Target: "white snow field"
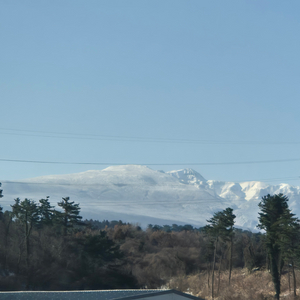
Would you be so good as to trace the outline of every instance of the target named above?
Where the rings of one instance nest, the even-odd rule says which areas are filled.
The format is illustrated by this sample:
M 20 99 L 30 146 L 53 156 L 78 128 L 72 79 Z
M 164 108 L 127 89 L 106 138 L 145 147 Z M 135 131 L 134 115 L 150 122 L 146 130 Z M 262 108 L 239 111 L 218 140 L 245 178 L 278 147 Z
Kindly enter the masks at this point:
M 298 215 L 300 204 L 300 188 L 286 184 L 272 185 L 256 181 L 239 183 L 207 180 L 194 170 L 188 169 L 166 172 L 153 170 L 145 166 L 135 165 L 112 166 L 102 170 L 92 170 L 80 173 L 64 175 L 54 175 L 38 177 L 15 182 L 3 182 L 2 186 L 4 197 L 0 200 L 0 204 L 6 209 L 15 202 L 12 200 L 18 197 L 22 199 L 27 198 L 37 201 L 50 195 L 50 202 L 57 207 L 57 203 L 63 197 L 69 197 L 73 201 L 80 203 L 81 213 L 84 219 L 111 220 L 121 220 L 125 222 L 138 223 L 144 227 L 150 224 L 190 224 L 198 227 L 206 224 L 206 220 L 210 218 L 214 212 L 230 207 L 234 209 L 236 216 L 236 226 L 251 230 L 256 230 L 258 211 L 258 204 L 263 195 L 282 193 L 290 198 L 289 207 Z

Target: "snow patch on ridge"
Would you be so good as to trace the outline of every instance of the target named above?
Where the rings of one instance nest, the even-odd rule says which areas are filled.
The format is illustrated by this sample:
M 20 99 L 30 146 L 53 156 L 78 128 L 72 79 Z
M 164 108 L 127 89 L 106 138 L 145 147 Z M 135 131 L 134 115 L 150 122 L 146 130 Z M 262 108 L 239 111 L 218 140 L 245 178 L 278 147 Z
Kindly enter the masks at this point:
M 262 199 L 260 198 L 268 194 L 268 191 L 270 187 L 269 185 L 263 182 L 255 181 L 249 181 L 251 182 L 246 182 L 240 183 L 241 188 L 242 186 L 242 191 L 244 192 L 246 196 L 245 198 L 246 200 L 257 199 Z
M 171 171 L 165 173 L 168 174 L 169 174 L 174 177 L 179 179 L 180 182 L 186 184 L 201 185 L 205 183 L 206 183 L 207 180 L 201 175 L 197 172 L 192 169 L 181 169 L 183 170 Z
M 221 197 L 226 199 L 237 200 L 244 200 L 246 196 L 241 187 L 240 184 L 232 182 L 226 182 L 209 180 L 207 183 L 208 183 L 209 187 L 215 191 L 217 195 Z
M 203 226 L 213 213 L 231 206 L 236 216 L 236 225 L 247 229 L 255 230 L 258 219 L 258 204 L 264 195 L 282 193 L 290 198 L 289 206 L 297 215 L 300 210 L 300 188 L 286 184 L 271 185 L 256 181 L 237 183 L 211 180 L 207 180 L 197 172 L 191 169 L 185 169 L 167 172 L 153 170 L 145 166 L 137 165 L 110 166 L 103 170 L 92 170 L 74 174 L 45 176 L 23 180 L 19 183 L 10 184 L 3 182 L 4 197 L 2 203 L 9 203 L 5 209 L 10 209 L 9 205 L 14 198 L 30 198 L 36 201 L 50 195 L 50 201 L 54 206 L 62 197 L 70 196 L 71 200 L 80 203 L 81 211 L 84 218 L 93 218 L 97 215 L 99 220 L 119 215 L 121 220 L 126 214 L 127 218 L 122 221 L 129 222 L 136 220 L 142 220 L 140 225 L 145 226 L 154 218 L 170 224 L 177 223 L 189 223 L 196 226 Z

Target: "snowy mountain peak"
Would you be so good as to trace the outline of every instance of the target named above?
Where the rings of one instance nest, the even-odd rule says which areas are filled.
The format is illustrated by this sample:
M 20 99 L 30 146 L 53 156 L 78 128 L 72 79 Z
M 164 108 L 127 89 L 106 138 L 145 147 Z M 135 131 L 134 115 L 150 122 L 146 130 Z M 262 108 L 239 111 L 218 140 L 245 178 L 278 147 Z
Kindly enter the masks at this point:
M 197 185 L 205 183 L 207 181 L 204 177 L 194 170 L 192 169 L 183 169 L 181 170 L 166 172 L 166 174 L 169 174 L 176 178 L 178 178 L 180 181 L 181 182 L 185 184 L 193 184 Z
M 203 226 L 213 213 L 229 207 L 233 207 L 236 217 L 236 225 L 245 228 L 255 230 L 258 220 L 258 204 L 264 195 L 282 193 L 289 198 L 289 206 L 296 215 L 300 216 L 300 187 L 285 184 L 271 185 L 263 182 L 253 181 L 239 183 L 207 180 L 197 172 L 191 169 L 185 169 L 166 172 L 153 170 L 145 166 L 137 165 L 122 165 L 109 167 L 103 170 L 91 170 L 79 173 L 62 175 L 50 175 L 23 180 L 19 182 L 3 182 L 4 198 L 0 199 L 4 209 L 10 209 L 11 199 L 20 198 L 28 198 L 38 201 L 46 196 L 50 196 L 51 204 L 55 205 L 62 197 L 69 196 L 72 200 L 80 204 L 82 214 L 84 218 L 105 219 L 111 219 L 122 220 L 126 222 L 138 222 L 144 226 L 150 223 L 161 225 L 179 223 L 188 223 L 199 226 Z
M 122 172 L 133 173 L 131 172 L 138 173 L 152 171 L 154 171 L 146 166 L 142 165 L 137 165 L 131 164 L 129 165 L 121 165 L 111 166 L 106 168 L 101 171 L 106 172 Z

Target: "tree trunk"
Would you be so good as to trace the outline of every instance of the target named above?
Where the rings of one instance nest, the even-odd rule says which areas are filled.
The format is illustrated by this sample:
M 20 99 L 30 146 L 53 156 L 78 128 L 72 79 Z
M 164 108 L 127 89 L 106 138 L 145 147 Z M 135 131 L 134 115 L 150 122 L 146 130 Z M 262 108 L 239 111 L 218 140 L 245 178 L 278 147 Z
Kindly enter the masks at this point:
M 210 267 L 211 263 L 208 264 L 207 262 L 207 277 L 208 291 L 210 288 L 210 270 L 211 268 Z
M 29 243 L 28 226 L 27 217 L 27 213 L 26 211 L 25 218 L 25 241 L 26 257 L 26 262 L 27 272 L 29 268 Z
M 20 270 L 20 266 L 22 255 L 24 250 L 23 243 L 24 245 L 24 241 L 22 238 L 21 241 L 18 248 L 19 248 L 19 252 L 16 268 L 16 274 L 18 275 Z
M 26 289 L 29 290 L 29 286 L 31 281 L 31 277 L 30 262 L 30 240 L 29 240 L 33 224 L 32 225 L 32 221 L 29 225 L 29 227 L 27 224 L 27 228 L 28 232 L 26 232 L 26 256 L 27 274 L 27 280 Z
M 295 298 L 296 296 L 296 278 L 294 265 L 294 261 L 292 261 L 292 269 L 293 279 L 294 293 Z
M 280 277 L 279 270 L 280 266 L 278 266 L 279 256 L 279 251 L 278 247 L 272 247 L 270 250 L 270 254 L 271 272 L 272 280 L 274 284 L 275 292 L 276 293 L 274 298 L 278 300 L 279 300 L 280 294 Z
M 291 292 L 290 276 L 290 266 L 288 263 L 288 279 L 289 293 Z
M 230 248 L 230 254 L 229 269 L 229 285 L 230 287 L 231 280 L 232 264 L 233 248 L 233 233 L 231 233 Z
M 223 255 L 221 252 L 221 256 L 219 264 L 218 275 L 218 282 L 217 295 L 219 296 L 220 281 L 220 273 L 222 261 Z
M 65 213 L 64 220 L 63 235 L 66 236 L 67 234 L 68 220 L 66 212 Z
M 217 237 L 215 242 L 214 257 L 213 261 L 212 274 L 212 283 L 211 281 L 212 289 L 211 291 L 212 299 L 214 299 L 214 273 L 215 267 L 216 257 L 217 245 L 218 241 L 218 237 Z
M 9 231 L 10 225 L 12 221 L 12 218 L 10 217 L 7 224 L 5 228 L 5 232 L 4 245 L 4 258 L 3 267 L 6 274 L 8 275 L 7 264 L 8 248 L 8 243 Z

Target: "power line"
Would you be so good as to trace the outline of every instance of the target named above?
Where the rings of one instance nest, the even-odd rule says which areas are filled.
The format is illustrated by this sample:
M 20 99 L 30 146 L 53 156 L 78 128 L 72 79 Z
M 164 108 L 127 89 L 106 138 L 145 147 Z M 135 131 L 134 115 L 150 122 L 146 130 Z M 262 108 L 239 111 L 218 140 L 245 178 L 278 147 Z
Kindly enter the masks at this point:
M 42 164 L 53 164 L 76 165 L 108 165 L 112 166 L 131 165 L 154 166 L 175 166 L 198 165 L 231 165 L 254 164 L 274 163 L 289 162 L 295 162 L 300 161 L 300 158 L 290 159 L 268 160 L 247 161 L 233 162 L 203 162 L 197 163 L 193 162 L 179 163 L 144 163 L 140 164 L 124 163 L 101 162 L 76 162 L 54 161 L 47 161 L 41 160 L 43 161 L 30 160 L 8 159 L 1 158 L 0 161 L 5 162 L 27 163 Z
M 288 141 L 284 142 L 280 141 L 224 141 L 210 140 L 188 139 L 179 139 L 146 137 L 126 136 L 102 135 L 91 134 L 85 133 L 85 134 L 65 132 L 50 132 L 46 131 L 26 130 L 20 129 L 0 128 L 0 131 L 9 131 L 7 132 L 0 132 L 0 134 L 4 134 L 22 136 L 27 136 L 49 138 L 75 139 L 94 140 L 118 141 L 129 142 L 134 142 L 169 143 L 186 143 L 209 144 L 225 144 L 232 145 L 230 144 L 239 145 L 283 145 L 287 144 L 294 145 L 300 144 L 300 141 Z
M 64 186 L 69 187 L 73 186 L 82 187 L 100 187 L 107 186 L 105 187 L 111 186 L 115 188 L 121 188 L 129 186 L 140 186 L 140 183 L 122 183 L 124 182 L 116 183 L 107 183 L 109 184 L 101 183 L 91 183 L 93 184 L 85 183 L 65 183 L 45 182 L 41 182 L 19 181 L 15 181 L 1 180 L 0 182 L 3 184 L 12 184 L 35 185 L 58 186 Z M 272 178 L 266 179 L 249 180 L 235 181 L 207 180 L 210 181 L 214 181 L 212 185 L 222 185 L 225 183 L 234 183 L 257 182 L 279 181 L 286 180 L 300 180 L 300 176 L 295 176 L 293 177 Z M 185 189 L 185 186 L 196 187 L 196 185 L 189 185 L 178 181 L 178 183 L 170 184 L 160 184 L 162 183 L 155 184 L 151 184 L 143 183 L 143 185 L 155 188 L 164 187 L 174 187 L 177 189 Z

